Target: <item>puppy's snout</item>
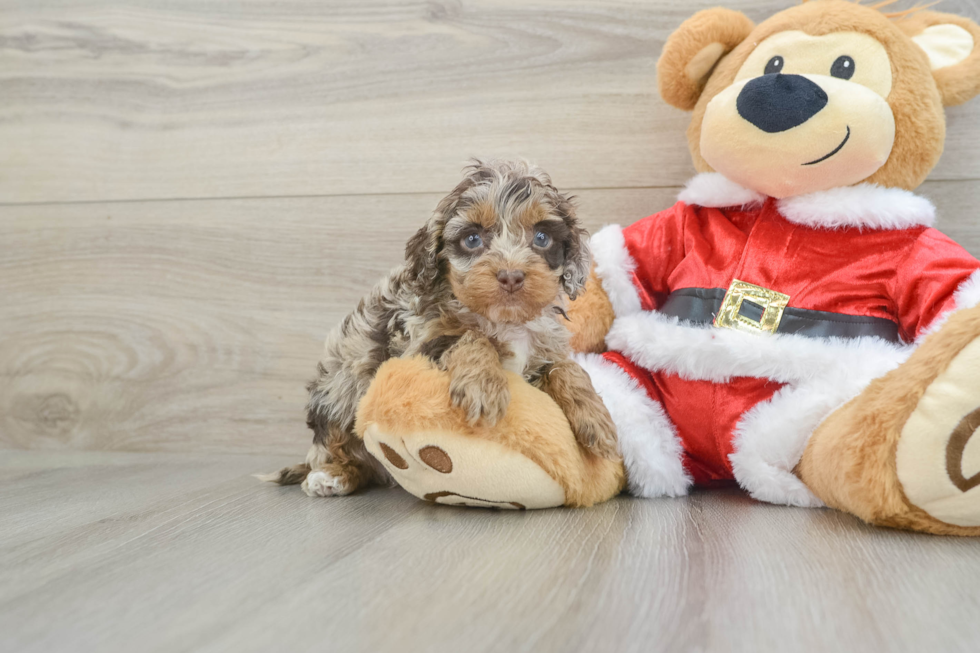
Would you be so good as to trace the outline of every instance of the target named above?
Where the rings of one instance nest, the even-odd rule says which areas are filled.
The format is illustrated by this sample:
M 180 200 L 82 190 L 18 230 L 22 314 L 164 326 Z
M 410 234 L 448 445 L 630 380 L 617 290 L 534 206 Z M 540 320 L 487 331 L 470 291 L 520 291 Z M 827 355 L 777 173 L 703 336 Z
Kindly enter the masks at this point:
M 525 272 L 518 270 L 500 270 L 497 274 L 497 279 L 503 289 L 511 293 L 515 292 L 523 286 L 525 278 Z
M 738 95 L 736 106 L 740 116 L 763 131 L 769 133 L 783 132 L 803 124 L 826 106 L 828 102 L 828 95 L 818 84 L 800 75 L 775 73 L 761 76 L 746 83 Z

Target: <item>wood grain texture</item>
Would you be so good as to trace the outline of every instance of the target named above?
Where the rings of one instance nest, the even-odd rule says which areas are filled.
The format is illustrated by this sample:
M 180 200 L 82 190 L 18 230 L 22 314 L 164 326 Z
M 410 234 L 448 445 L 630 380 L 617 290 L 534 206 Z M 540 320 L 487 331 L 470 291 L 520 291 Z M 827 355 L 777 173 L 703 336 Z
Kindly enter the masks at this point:
M 4 446 L 183 451 L 304 452 L 310 438 L 305 425 L 305 382 L 313 376 L 324 337 L 388 269 L 402 262 L 404 242 L 426 220 L 439 198 L 438 194 L 325 198 L 156 202 L 0 207 L 0 334 L 0 443 Z M 581 213 L 592 227 L 609 221 L 627 223 L 669 205 L 677 189 L 581 192 Z
M 297 651 L 530 651 L 537 652 L 676 651 L 975 651 L 980 629 L 976 616 L 980 563 L 974 542 L 870 528 L 839 512 L 760 505 L 734 490 L 698 493 L 684 499 L 644 500 L 621 498 L 591 509 L 497 512 L 427 505 L 395 488 L 341 498 L 309 499 L 297 489 L 261 485 L 247 474 L 281 465 L 282 457 L 0 451 L 0 650 L 23 653 L 73 651 Z
M 655 63 L 667 35 L 695 11 L 717 4 L 715 0 L 620 0 L 612 4 L 590 0 L 406 1 L 369 0 L 135 1 L 78 0 L 73 2 L 0 0 L 0 203 L 130 199 L 441 192 L 455 182 L 459 162 L 472 155 L 522 155 L 541 163 L 569 188 L 679 186 L 693 173 L 684 135 L 689 116 L 664 104 L 656 94 Z M 980 178 L 980 102 L 950 109 L 947 153 L 932 177 L 937 180 Z M 788 5 L 782 0 L 728 2 L 757 21 Z M 978 0 L 945 0 L 941 10 L 980 19 Z
M 732 490 L 661 501 L 619 499 L 589 510 L 500 513 L 429 506 L 396 489 L 311 501 L 297 489 L 262 485 L 248 476 L 300 460 L 309 440 L 303 415 L 304 394 L 325 334 L 402 254 L 403 244 L 457 179 L 460 164 L 471 155 L 523 155 L 545 166 L 563 189 L 577 189 L 585 224 L 628 223 L 668 206 L 692 170 L 685 143 L 686 116 L 658 99 L 653 68 L 664 39 L 684 18 L 716 0 L 523 1 L 155 0 L 0 0 L 0 590 L 0 651 L 237 651 L 753 651 L 976 651 L 980 561 L 973 542 L 872 529 L 841 513 L 761 505 Z M 980 256 L 980 102 L 950 110 L 947 152 L 922 192 L 937 202 L 944 230 Z M 787 3 L 739 0 L 728 3 L 758 21 Z M 980 19 L 979 0 L 946 0 L 939 9 Z
M 0 334 L 0 446 L 23 448 L 63 448 L 160 451 L 303 453 L 309 441 L 304 412 L 306 381 L 313 376 L 323 338 L 387 270 L 400 262 L 405 241 L 424 221 L 440 197 L 434 194 L 279 199 L 0 206 Z M 671 205 L 678 189 L 580 190 L 580 215 L 591 230 L 609 222 L 627 224 Z M 940 206 L 940 227 L 980 256 L 980 222 L 973 217 L 980 193 L 971 182 L 928 182 L 922 190 Z
M 99 0 L 0 2 L 0 203 L 0 347 L 0 447 L 179 451 L 302 452 L 309 437 L 303 424 L 304 384 L 311 374 L 324 336 L 384 272 L 401 260 L 403 243 L 457 179 L 459 166 L 470 153 L 524 154 L 547 166 L 562 189 L 579 189 L 584 220 L 591 229 L 609 221 L 626 224 L 668 206 L 691 170 L 683 135 L 687 117 L 656 98 L 652 67 L 666 35 L 694 10 L 712 3 L 546 1 L 465 3 L 308 0 L 238 2 L 145 0 L 123 4 Z M 968 104 L 951 112 L 948 153 L 923 192 L 938 202 L 946 231 L 980 254 L 977 182 L 967 178 L 980 176 L 980 109 Z M 743 1 L 732 5 L 761 20 L 783 3 Z M 975 0 L 951 0 L 943 9 L 980 17 Z M 199 196 L 211 200 L 152 199 Z

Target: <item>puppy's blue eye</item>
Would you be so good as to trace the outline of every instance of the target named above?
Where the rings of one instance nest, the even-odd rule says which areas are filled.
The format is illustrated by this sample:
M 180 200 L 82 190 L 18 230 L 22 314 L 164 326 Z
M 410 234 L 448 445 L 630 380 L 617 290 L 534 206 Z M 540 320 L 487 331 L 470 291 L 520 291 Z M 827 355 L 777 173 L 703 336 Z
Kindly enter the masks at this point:
M 463 238 L 463 246 L 468 249 L 473 250 L 481 248 L 483 245 L 483 241 L 480 235 L 475 233 L 467 236 Z
M 533 241 L 534 245 L 541 248 L 545 248 L 549 246 L 552 241 L 551 237 L 543 232 L 538 231 L 535 235 Z

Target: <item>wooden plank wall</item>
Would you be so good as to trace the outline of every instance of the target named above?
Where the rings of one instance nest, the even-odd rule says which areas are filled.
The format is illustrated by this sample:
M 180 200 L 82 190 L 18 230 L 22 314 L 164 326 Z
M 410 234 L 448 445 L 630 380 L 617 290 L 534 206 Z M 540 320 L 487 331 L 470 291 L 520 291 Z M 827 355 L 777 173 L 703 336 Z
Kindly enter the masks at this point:
M 575 191 L 588 226 L 631 221 L 668 206 L 692 170 L 685 143 L 686 114 L 666 106 L 656 94 L 655 63 L 665 37 L 687 16 L 716 2 L 561 0 L 398 2 L 379 0 L 158 0 L 0 1 L 0 447 L 190 451 L 303 452 L 309 439 L 303 423 L 304 383 L 311 374 L 324 335 L 384 271 L 399 261 L 404 240 L 421 224 L 469 156 L 524 155 L 547 168 L 561 187 Z M 950 110 L 947 153 L 922 190 L 941 208 L 941 227 L 980 255 L 980 101 Z M 789 2 L 735 0 L 727 3 L 759 21 Z M 946 0 L 940 9 L 980 19 L 978 0 Z

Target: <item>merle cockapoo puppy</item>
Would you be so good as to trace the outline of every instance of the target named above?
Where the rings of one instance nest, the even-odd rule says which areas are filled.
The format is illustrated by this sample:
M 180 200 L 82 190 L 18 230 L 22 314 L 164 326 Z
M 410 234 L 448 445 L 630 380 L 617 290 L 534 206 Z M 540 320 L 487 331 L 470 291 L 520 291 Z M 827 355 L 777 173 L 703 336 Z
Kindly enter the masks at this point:
M 549 394 L 563 410 L 580 445 L 598 456 L 617 457 L 614 424 L 584 370 L 570 359 L 569 333 L 565 327 L 565 304 L 584 288 L 591 264 L 586 231 L 579 226 L 571 198 L 557 191 L 546 172 L 522 161 L 474 161 L 454 190 L 439 203 L 433 215 L 406 245 L 406 263 L 385 277 L 327 338 L 317 377 L 309 386 L 308 423 L 315 436 L 305 464 L 285 468 L 264 478 L 282 484 L 301 483 L 309 496 L 346 495 L 370 483 L 391 483 L 390 477 L 354 433 L 355 410 L 382 363 L 392 357 L 427 355 L 451 375 L 451 399 L 473 423 L 481 419 L 492 426 L 506 411 L 510 399 L 504 369 L 521 374 L 531 384 Z

